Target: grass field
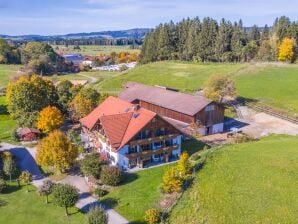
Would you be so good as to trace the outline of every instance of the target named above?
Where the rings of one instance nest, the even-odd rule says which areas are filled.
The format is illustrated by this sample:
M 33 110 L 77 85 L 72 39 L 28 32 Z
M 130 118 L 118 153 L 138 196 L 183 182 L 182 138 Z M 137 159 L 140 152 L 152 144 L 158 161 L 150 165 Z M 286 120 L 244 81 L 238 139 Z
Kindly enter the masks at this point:
M 98 88 L 107 91 L 113 92 L 118 91 L 122 89 L 124 84 L 129 81 L 134 81 L 143 83 L 151 85 L 163 85 L 178 88 L 182 91 L 188 92 L 192 92 L 200 88 L 205 80 L 209 77 L 214 74 L 224 74 L 229 75 L 235 73 L 240 70 L 247 67 L 247 64 L 214 64 L 198 64 L 182 62 L 159 62 L 145 65 L 139 66 L 129 72 L 109 80 L 99 83 Z
M 65 212 L 64 208 L 56 207 L 52 202 L 51 196 L 50 198 L 50 202 L 47 206 L 45 203 L 45 198 L 37 195 L 36 189 L 32 186 L 30 186 L 30 191 L 28 194 L 26 191 L 26 187 L 18 188 L 16 184 L 12 184 L 9 188 L 0 194 L 0 223 L 11 224 L 41 224 L 39 223 L 48 224 L 87 224 L 87 221 L 84 215 L 75 208 L 70 209 L 71 216 L 70 217 L 70 222 L 68 222 Z
M 156 206 L 160 199 L 162 194 L 160 190 L 160 186 L 162 179 L 164 173 L 167 166 L 162 166 L 126 175 L 125 180 L 123 184 L 111 190 L 109 194 L 104 197 L 102 201 L 107 204 L 113 208 L 122 215 L 134 223 L 143 223 L 144 212 L 148 209 Z
M 221 224 L 240 223 L 298 223 L 298 157 L 297 144 L 298 146 L 298 137 L 282 136 L 270 136 L 259 141 L 224 147 L 211 154 L 205 165 L 197 174 L 196 180 L 192 187 L 186 191 L 170 215 L 170 224 L 213 223 Z
M 15 143 L 13 139 L 12 138 L 12 132 L 17 126 L 16 121 L 12 120 L 9 115 L 6 108 L 5 97 L 0 97 L 0 141 L 3 141 L 11 143 Z
M 7 84 L 12 76 L 14 76 L 18 70 L 19 70 L 21 66 L 19 65 L 8 65 L 0 64 L 0 88 L 2 87 L 6 87 Z
M 219 74 L 228 75 L 235 80 L 238 94 L 244 97 L 256 99 L 271 106 L 280 108 L 291 112 L 298 113 L 298 65 L 262 64 L 199 64 L 179 62 L 159 62 L 140 66 L 127 73 L 102 82 L 95 86 L 99 90 L 114 92 L 120 91 L 125 83 L 129 81 L 133 81 L 151 85 L 163 85 L 177 88 L 185 92 L 193 92 L 198 89 L 202 88 L 204 81 L 214 74 Z
M 138 52 L 139 54 L 140 50 L 138 49 L 131 49 L 129 45 L 119 46 L 115 46 L 109 45 L 111 46 L 103 45 L 80 45 L 81 50 L 74 50 L 73 47 L 75 46 L 70 45 L 67 47 L 63 46 L 65 45 L 53 45 L 52 46 L 56 51 L 56 47 L 58 46 L 60 51 L 61 50 L 62 50 L 69 53 L 80 53 L 84 55 L 93 56 L 99 55 L 102 54 L 109 54 L 114 51 L 114 52 L 118 53 L 123 52 Z

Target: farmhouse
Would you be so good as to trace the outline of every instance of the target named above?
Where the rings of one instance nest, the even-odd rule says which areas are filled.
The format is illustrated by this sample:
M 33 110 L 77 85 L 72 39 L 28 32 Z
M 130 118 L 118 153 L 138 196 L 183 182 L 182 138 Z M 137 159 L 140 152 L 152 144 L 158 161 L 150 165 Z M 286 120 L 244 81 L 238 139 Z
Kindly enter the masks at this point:
M 109 97 L 88 115 L 80 120 L 82 128 L 82 140 L 90 146 L 108 158 L 113 165 L 116 165 L 123 169 L 128 169 L 136 166 L 143 167 L 154 162 L 167 162 L 180 156 L 181 148 L 181 132 L 162 117 L 157 114 L 138 105 L 129 103 L 114 97 Z
M 137 83 L 130 82 L 126 84 L 126 89 L 120 93 L 118 97 L 123 100 L 142 107 L 156 113 L 183 132 L 189 134 L 190 130 L 194 127 L 203 135 L 213 134 L 223 132 L 224 126 L 224 108 L 223 106 L 211 101 L 200 95 L 192 95 L 178 92 L 178 90 L 168 88 L 159 86 L 149 86 Z

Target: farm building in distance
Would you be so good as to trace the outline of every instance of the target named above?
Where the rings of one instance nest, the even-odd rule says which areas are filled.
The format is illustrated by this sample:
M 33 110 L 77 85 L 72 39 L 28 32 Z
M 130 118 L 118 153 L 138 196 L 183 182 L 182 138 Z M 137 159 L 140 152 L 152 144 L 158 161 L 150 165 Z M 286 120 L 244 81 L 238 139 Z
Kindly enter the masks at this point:
M 194 125 L 200 135 L 208 135 L 223 132 L 224 128 L 224 106 L 218 104 L 209 100 L 202 96 L 196 95 L 192 95 L 178 92 L 178 90 L 168 88 L 159 86 L 149 86 L 138 83 L 130 82 L 126 84 L 126 89 L 118 95 L 119 98 L 127 102 L 140 106 L 158 114 L 186 134 L 189 134 Z
M 82 128 L 82 139 L 88 147 L 93 148 L 104 156 L 108 158 L 112 165 L 116 165 L 123 169 L 129 169 L 136 166 L 141 167 L 157 162 L 167 162 L 180 156 L 181 150 L 181 145 L 182 133 L 165 119 L 154 112 L 124 101 L 118 98 L 113 97 L 109 97 L 88 115 L 80 120 Z

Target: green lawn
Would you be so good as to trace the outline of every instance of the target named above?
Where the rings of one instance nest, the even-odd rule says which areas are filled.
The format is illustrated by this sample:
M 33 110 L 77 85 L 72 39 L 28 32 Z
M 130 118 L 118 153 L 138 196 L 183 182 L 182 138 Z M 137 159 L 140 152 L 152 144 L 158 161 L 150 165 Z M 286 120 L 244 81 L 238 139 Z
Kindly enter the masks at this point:
M 0 97 L 0 140 L 3 141 L 7 142 L 14 143 L 14 141 L 11 134 L 13 130 L 17 127 L 16 121 L 12 120 L 9 115 L 6 108 L 5 97 Z
M 298 65 L 272 64 L 228 64 L 218 63 L 202 64 L 192 63 L 167 61 L 169 62 L 158 62 L 139 66 L 125 74 L 104 81 L 95 86 L 96 89 L 113 92 L 118 92 L 122 89 L 124 84 L 129 81 L 133 81 L 151 85 L 163 85 L 177 88 L 184 92 L 193 92 L 203 87 L 204 81 L 212 75 L 217 74 L 229 75 L 235 81 L 238 94 L 243 97 L 256 99 L 268 105 L 286 110 L 298 114 Z
M 28 194 L 26 191 L 26 187 L 22 187 L 20 190 L 14 183 L 9 189 L 0 194 L 0 223 L 7 224 L 69 224 L 67 223 L 76 224 L 87 224 L 87 221 L 84 215 L 75 208 L 71 208 L 70 213 L 72 214 L 70 217 L 70 221 L 69 223 L 64 212 L 66 211 L 62 208 L 58 207 L 52 203 L 52 199 L 50 197 L 50 204 L 46 205 L 45 202 L 45 198 L 37 195 L 36 189 L 32 186 L 30 186 L 30 191 Z
M 113 208 L 118 212 L 125 217 L 130 221 L 137 223 L 143 221 L 144 212 L 148 209 L 156 206 L 160 199 L 162 194 L 160 190 L 160 186 L 162 181 L 162 177 L 167 167 L 168 166 L 162 166 L 126 175 L 124 183 L 121 185 L 112 189 L 103 199 L 103 202 L 107 204 Z
M 265 68 L 258 70 L 254 72 L 250 72 L 243 74 L 235 76 L 236 83 L 236 87 L 240 95 L 245 97 L 259 100 L 274 107 L 280 108 L 292 112 L 297 113 L 297 117 L 298 115 L 298 67 L 296 64 L 291 66 L 280 67 L 272 66 L 268 66 Z
M 198 64 L 183 62 L 175 62 L 170 61 L 166 62 L 160 62 L 143 65 L 139 66 L 125 74 L 118 76 L 114 78 L 101 83 L 96 87 L 100 89 L 111 92 L 120 91 L 125 83 L 129 81 L 133 81 L 147 84 L 152 85 L 163 85 L 178 88 L 182 91 L 188 92 L 192 92 L 200 88 L 204 82 L 209 77 L 214 74 L 224 74 L 229 75 L 234 73 L 249 66 L 248 64 L 223 64 L 219 63 L 207 64 Z
M 171 213 L 169 223 L 173 224 L 210 223 L 224 224 L 239 223 L 298 223 L 298 153 L 297 149 L 298 141 L 298 137 L 282 136 L 270 136 L 259 141 L 224 147 L 212 153 L 208 159 L 205 165 L 197 174 L 196 180 L 193 186 L 187 190 Z
M 109 54 L 114 51 L 114 52 L 118 53 L 123 52 L 140 52 L 140 50 L 136 49 L 131 49 L 130 46 L 126 45 L 127 46 L 122 46 L 96 45 L 80 45 L 81 50 L 73 50 L 74 45 L 69 45 L 68 48 L 63 45 L 58 45 L 59 49 L 69 53 L 80 53 L 84 55 L 93 56 L 99 55 L 102 54 Z M 52 47 L 56 50 L 57 45 L 52 45 Z
M 14 76 L 19 69 L 20 69 L 21 65 L 8 65 L 0 64 L 0 88 L 2 87 L 6 87 L 7 83 L 9 82 L 10 78 Z

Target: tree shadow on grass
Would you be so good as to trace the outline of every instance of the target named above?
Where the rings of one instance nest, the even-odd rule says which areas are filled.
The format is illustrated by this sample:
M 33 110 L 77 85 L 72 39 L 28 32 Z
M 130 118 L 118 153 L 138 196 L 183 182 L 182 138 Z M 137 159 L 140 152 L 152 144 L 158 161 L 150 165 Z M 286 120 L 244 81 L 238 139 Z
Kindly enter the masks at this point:
M 132 221 L 128 223 L 130 224 L 146 224 L 147 222 L 139 220 L 135 221 Z
M 205 143 L 194 138 L 190 138 L 192 139 L 188 139 L 184 141 L 183 140 L 182 147 L 182 151 L 186 151 L 189 155 L 190 156 L 195 153 L 201 150 L 206 146 L 208 146 Z
M 0 199 L 0 207 L 6 206 L 8 203 L 7 201 Z
M 138 178 L 138 174 L 136 173 L 129 173 L 125 172 L 123 175 L 122 180 L 119 185 L 119 186 L 124 185 L 130 183 L 134 181 Z
M 7 115 L 10 113 L 8 113 L 6 105 L 0 105 L 0 115 Z
M 118 205 L 118 200 L 113 198 L 108 198 L 110 197 L 106 198 L 105 198 L 100 201 L 105 209 L 112 208 L 113 208 Z
M 8 184 L 3 190 L 1 193 L 2 194 L 10 194 L 15 192 L 22 189 L 21 188 L 21 187 L 16 186 L 14 185 L 10 185 Z

